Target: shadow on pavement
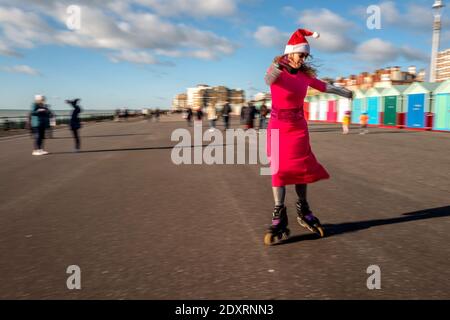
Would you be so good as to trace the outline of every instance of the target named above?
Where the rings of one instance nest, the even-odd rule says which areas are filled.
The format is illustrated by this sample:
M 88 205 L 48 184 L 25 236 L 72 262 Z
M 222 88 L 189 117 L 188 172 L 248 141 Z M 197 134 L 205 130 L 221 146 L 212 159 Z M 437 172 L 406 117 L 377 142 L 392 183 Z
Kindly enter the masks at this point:
M 423 131 L 407 131 L 409 130 L 402 131 L 398 130 L 400 131 L 368 131 L 370 132 L 366 134 L 368 135 L 379 134 L 392 134 L 390 133 L 399 134 L 417 134 Z M 356 133 L 359 134 L 359 132 Z
M 81 135 L 80 137 L 81 139 L 86 138 L 96 138 L 111 137 L 130 136 L 147 136 L 152 134 L 150 133 L 146 133 L 144 134 L 120 134 L 102 135 Z M 61 137 L 54 137 L 50 139 L 72 139 L 73 141 L 73 137 L 71 136 L 65 136 Z
M 395 134 L 399 133 L 406 134 L 418 133 L 421 131 L 405 131 L 397 130 L 399 131 L 389 130 L 390 131 L 384 130 L 370 131 L 370 129 L 369 128 L 369 133 L 367 133 L 368 135 L 379 134 L 389 134 L 393 133 Z M 342 128 L 319 128 L 310 127 L 308 131 L 312 133 L 331 132 L 342 132 Z M 354 135 L 358 134 L 359 136 L 359 129 L 360 128 L 356 127 L 354 128 L 350 128 L 348 135 Z M 375 129 L 373 130 L 377 129 L 379 128 L 373 128 Z
M 450 206 L 443 207 L 440 207 L 428 209 L 407 213 L 402 214 L 402 216 L 393 218 L 361 221 L 336 224 L 324 224 L 323 226 L 325 230 L 325 237 L 329 237 L 347 233 L 354 232 L 374 227 L 393 224 L 402 223 L 420 220 L 450 216 Z M 307 240 L 317 240 L 321 238 L 317 235 L 310 233 L 308 234 L 296 235 L 283 242 L 284 244 Z
M 211 144 L 212 145 L 207 144 L 203 144 L 205 145 L 197 146 L 196 145 L 190 146 L 180 146 L 176 145 L 172 146 L 147 147 L 128 148 L 118 149 L 111 149 L 89 150 L 84 150 L 76 152 L 72 151 L 64 152 L 52 152 L 47 155 L 48 156 L 54 155 L 69 154 L 74 154 L 93 153 L 110 152 L 133 151 L 157 150 L 177 149 L 180 148 L 194 148 L 203 147 L 201 148 L 208 147 L 224 147 L 228 145 L 224 144 L 217 145 Z

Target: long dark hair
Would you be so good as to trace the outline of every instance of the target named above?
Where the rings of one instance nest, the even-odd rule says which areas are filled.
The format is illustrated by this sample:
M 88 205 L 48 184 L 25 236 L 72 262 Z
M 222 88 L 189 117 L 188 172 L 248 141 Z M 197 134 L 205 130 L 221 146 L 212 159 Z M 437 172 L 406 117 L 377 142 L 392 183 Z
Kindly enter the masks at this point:
M 300 71 L 311 77 L 316 77 L 317 75 L 317 69 L 316 67 L 311 61 L 314 57 L 312 55 L 308 55 L 307 59 L 310 60 L 309 62 L 304 62 L 300 68 L 299 67 L 299 71 Z M 276 56 L 273 61 L 275 63 L 280 63 L 286 65 L 289 63 L 287 55 L 279 55 L 281 56 Z

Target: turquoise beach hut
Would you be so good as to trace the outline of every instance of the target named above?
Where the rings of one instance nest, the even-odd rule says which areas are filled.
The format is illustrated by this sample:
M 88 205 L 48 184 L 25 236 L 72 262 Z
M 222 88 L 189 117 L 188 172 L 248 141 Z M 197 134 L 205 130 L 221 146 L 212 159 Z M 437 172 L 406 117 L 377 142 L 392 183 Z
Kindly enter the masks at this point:
M 366 112 L 368 113 L 368 124 L 372 125 L 376 125 L 380 124 L 380 119 L 379 121 L 380 116 L 381 106 L 381 93 L 382 89 L 374 88 L 370 88 L 365 94 L 366 100 L 366 104 L 367 108 Z
M 365 99 L 365 95 L 364 91 L 358 89 L 354 91 L 354 96 L 351 111 L 351 122 L 354 123 L 360 123 L 360 119 L 361 113 L 366 111 Z
M 433 129 L 438 130 L 450 131 L 450 79 L 449 79 L 438 86 L 434 92 L 434 101 L 433 110 L 434 114 Z

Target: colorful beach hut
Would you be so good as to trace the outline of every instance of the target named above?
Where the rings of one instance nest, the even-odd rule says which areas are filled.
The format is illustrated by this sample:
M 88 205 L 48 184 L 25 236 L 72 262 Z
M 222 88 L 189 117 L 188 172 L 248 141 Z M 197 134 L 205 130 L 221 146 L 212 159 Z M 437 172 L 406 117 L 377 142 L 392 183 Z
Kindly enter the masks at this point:
M 308 98 L 309 104 L 309 118 L 308 120 L 316 121 L 318 120 L 319 106 L 319 99 L 317 95 L 315 96 L 311 96 Z
M 328 105 L 328 94 L 323 93 L 318 96 L 319 98 L 319 106 L 318 119 L 316 120 L 323 121 L 327 121 Z
M 366 100 L 366 104 L 367 108 L 366 111 L 368 115 L 368 124 L 372 125 L 376 125 L 380 124 L 381 99 L 381 93 L 382 89 L 376 88 L 369 88 L 365 94 Z
M 326 121 L 332 123 L 333 123 L 337 122 L 338 108 L 338 96 L 337 96 L 333 94 L 327 94 L 328 108 L 327 113 L 327 117 Z
M 450 131 L 450 79 L 449 79 L 438 86 L 434 92 L 434 100 L 433 111 L 434 115 L 433 128 L 435 130 L 439 130 Z
M 307 120 L 309 120 L 310 106 L 310 102 L 311 96 L 306 96 L 304 100 L 303 108 L 304 112 L 304 118 Z
M 359 124 L 360 123 L 360 119 L 361 113 L 366 111 L 365 98 L 365 92 L 359 89 L 358 89 L 354 91 L 353 102 L 351 110 L 351 122 Z
M 338 122 L 342 123 L 346 111 L 350 111 L 351 109 L 351 100 L 347 98 L 341 97 L 339 97 L 337 103 L 337 108 L 338 112 L 337 117 L 337 122 Z
M 381 94 L 382 98 L 381 117 L 382 121 L 380 123 L 386 126 L 404 126 L 404 98 L 403 94 L 405 90 L 410 86 L 408 85 L 395 85 L 382 90 Z
M 404 94 L 406 98 L 406 127 L 411 128 L 416 128 L 420 129 L 431 128 L 432 124 L 430 120 L 433 118 L 429 117 L 431 114 L 431 99 L 432 93 L 439 85 L 439 83 L 418 82 L 414 82 L 405 90 Z

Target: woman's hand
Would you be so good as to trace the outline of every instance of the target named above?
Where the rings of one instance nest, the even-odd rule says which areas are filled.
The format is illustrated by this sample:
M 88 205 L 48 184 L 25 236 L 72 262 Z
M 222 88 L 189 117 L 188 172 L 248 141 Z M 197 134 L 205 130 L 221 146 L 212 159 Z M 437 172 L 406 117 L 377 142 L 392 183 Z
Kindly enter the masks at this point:
M 277 80 L 280 75 L 282 71 L 281 70 L 280 65 L 274 62 L 269 68 L 265 76 L 265 81 L 268 86 L 269 86 Z
M 343 97 L 350 99 L 354 98 L 353 97 L 353 92 L 345 88 L 335 86 L 327 83 L 326 86 L 326 93 L 329 93 L 336 94 Z

